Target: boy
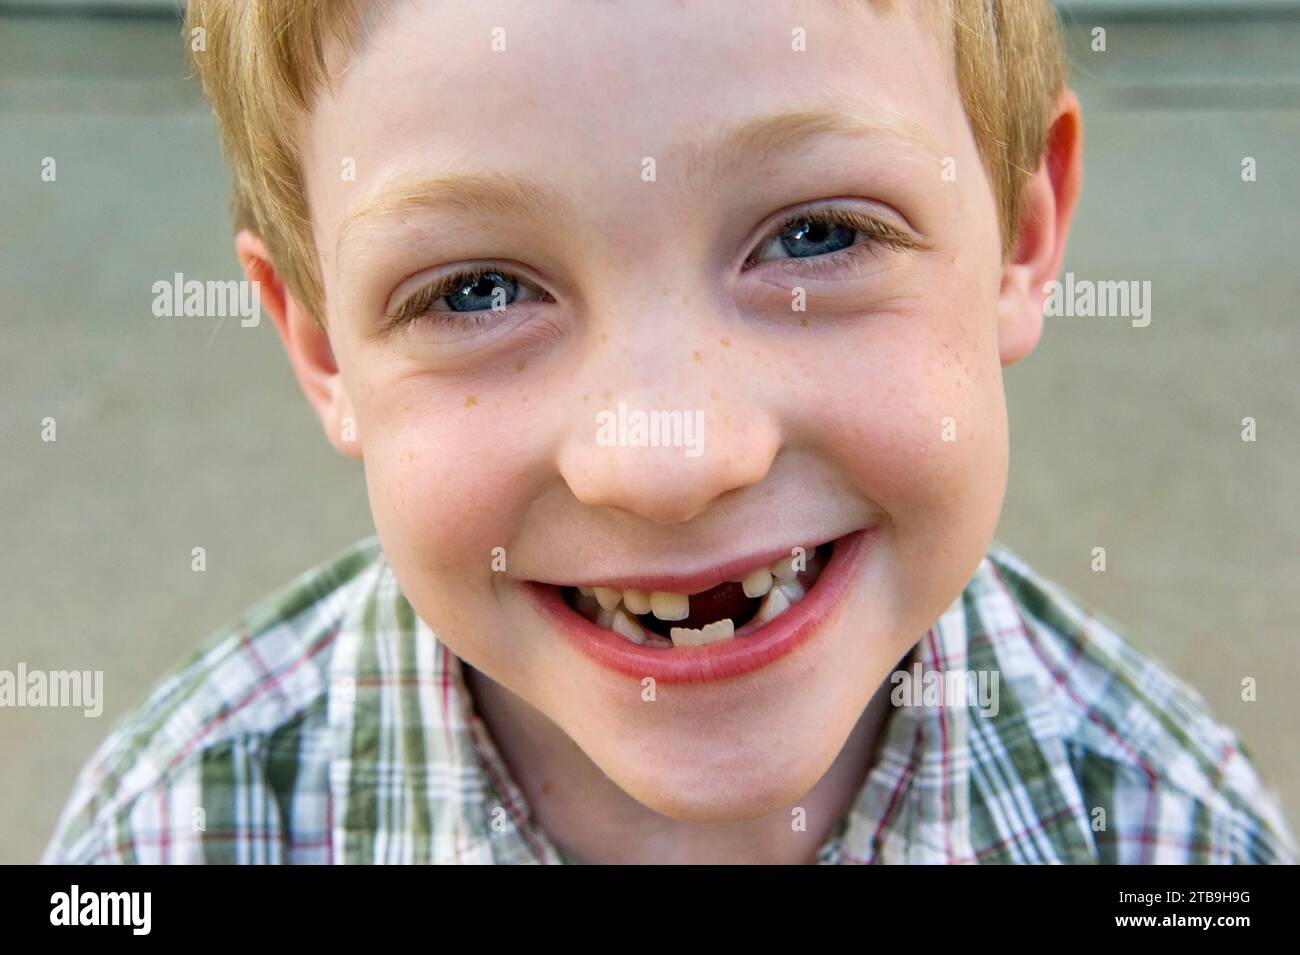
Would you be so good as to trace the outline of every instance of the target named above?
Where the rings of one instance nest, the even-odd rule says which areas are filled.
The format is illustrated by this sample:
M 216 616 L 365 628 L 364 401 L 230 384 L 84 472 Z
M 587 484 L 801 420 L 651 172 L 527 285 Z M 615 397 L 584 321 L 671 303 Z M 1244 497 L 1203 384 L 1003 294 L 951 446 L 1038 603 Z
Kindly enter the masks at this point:
M 1081 109 L 1065 83 L 1054 15 L 1047 0 L 907 4 L 844 0 L 763 3 L 410 3 L 196 0 L 188 7 L 197 64 L 236 173 L 237 249 L 331 443 L 364 464 L 377 536 L 302 578 L 219 635 L 115 730 L 82 777 L 46 855 L 50 862 L 1292 862 L 1292 836 L 1234 737 L 1193 693 L 991 542 L 1006 484 L 1007 438 L 1001 369 L 1030 353 L 1040 335 L 1045 284 L 1057 277 L 1081 180 Z

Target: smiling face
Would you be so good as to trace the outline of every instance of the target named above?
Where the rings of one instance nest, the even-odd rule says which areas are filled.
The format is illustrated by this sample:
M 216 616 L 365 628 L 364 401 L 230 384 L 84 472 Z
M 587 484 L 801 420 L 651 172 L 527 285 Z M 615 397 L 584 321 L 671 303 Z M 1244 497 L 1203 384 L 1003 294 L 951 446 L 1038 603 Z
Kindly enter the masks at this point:
M 307 321 L 289 302 L 290 353 L 337 446 L 363 458 L 375 524 L 398 581 L 417 612 L 457 655 L 553 721 L 624 791 L 659 813 L 681 819 L 745 819 L 802 797 L 823 775 L 886 675 L 959 593 L 990 542 L 1004 493 L 1008 443 L 1000 366 L 1031 348 L 1037 332 L 1031 283 L 1060 253 L 1040 250 L 1036 268 L 1002 261 L 996 205 L 956 88 L 950 50 L 932 26 L 908 13 L 881 16 L 865 3 L 590 4 L 574 3 L 406 4 L 385 21 L 305 119 L 305 172 L 325 292 L 329 346 L 311 344 Z M 829 545 L 830 565 L 786 614 L 711 646 L 636 646 L 571 587 L 608 587 L 652 644 L 670 628 L 635 616 L 636 591 L 696 597 L 690 625 L 704 624 L 707 589 L 740 628 L 761 606 L 724 582 L 752 576 L 798 547 Z M 702 426 L 697 446 L 650 447 L 614 427 L 622 403 L 627 416 L 675 411 Z M 356 441 L 339 438 L 345 416 L 355 417 Z M 806 30 L 807 52 L 791 49 L 793 28 Z

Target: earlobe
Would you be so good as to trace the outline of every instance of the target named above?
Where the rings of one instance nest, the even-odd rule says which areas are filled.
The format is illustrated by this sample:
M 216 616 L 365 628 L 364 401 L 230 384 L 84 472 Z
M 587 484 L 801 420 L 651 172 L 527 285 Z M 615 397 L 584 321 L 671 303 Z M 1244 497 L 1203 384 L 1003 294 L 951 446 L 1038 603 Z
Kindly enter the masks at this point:
M 1000 361 L 1004 367 L 1019 361 L 1032 352 L 1040 340 L 1043 327 L 1041 300 L 1032 284 L 1033 280 L 1028 270 L 1011 264 L 1004 267 L 1002 288 L 999 299 L 998 338 Z
M 328 334 L 302 305 L 277 272 L 263 240 L 245 229 L 236 236 L 236 251 L 248 281 L 256 284 L 263 310 L 270 315 L 302 390 L 318 416 L 329 440 L 339 453 L 355 458 L 362 457 L 362 448 L 350 397 L 338 368 Z
M 1045 286 L 1058 277 L 1082 179 L 1082 112 L 1075 93 L 1068 89 L 1059 97 L 1039 169 L 1025 181 L 1020 210 L 1019 233 L 1015 250 L 1004 263 L 999 302 L 999 348 L 1002 365 L 1009 365 L 1028 355 L 1038 343 L 1043 327 L 1043 305 L 1048 293 Z

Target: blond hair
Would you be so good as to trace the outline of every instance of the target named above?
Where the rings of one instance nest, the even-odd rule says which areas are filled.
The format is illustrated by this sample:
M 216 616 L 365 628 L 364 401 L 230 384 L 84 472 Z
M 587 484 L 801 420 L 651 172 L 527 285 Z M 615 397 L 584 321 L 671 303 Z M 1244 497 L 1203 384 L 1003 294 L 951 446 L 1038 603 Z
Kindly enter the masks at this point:
M 320 265 L 313 240 L 297 130 L 330 76 L 327 58 L 333 48 L 349 57 L 359 50 L 387 4 L 364 0 L 189 0 L 186 32 L 203 40 L 189 43 L 196 70 L 215 113 L 223 146 L 234 173 L 233 217 L 236 230 L 248 229 L 260 236 L 285 284 L 320 324 L 325 322 Z M 1056 99 L 1067 81 L 1057 18 L 1050 0 L 921 0 L 946 34 L 954 57 L 959 91 L 998 209 L 1003 255 L 1009 254 L 1017 240 L 1023 182 L 1041 162 Z M 879 8 L 893 7 L 895 0 L 871 0 Z

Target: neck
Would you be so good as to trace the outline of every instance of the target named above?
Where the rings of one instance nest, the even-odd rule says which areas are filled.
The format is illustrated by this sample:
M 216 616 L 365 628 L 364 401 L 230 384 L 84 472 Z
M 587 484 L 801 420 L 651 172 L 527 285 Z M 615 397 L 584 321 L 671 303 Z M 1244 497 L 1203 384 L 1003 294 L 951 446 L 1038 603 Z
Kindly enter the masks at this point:
M 486 725 L 513 778 L 525 795 L 534 819 L 557 846 L 586 864 L 745 864 L 807 864 L 815 861 L 816 854 L 857 795 L 869 771 L 889 709 L 888 684 L 884 684 L 867 705 L 832 765 L 803 798 L 757 818 L 729 823 L 684 823 L 655 813 L 623 792 L 556 725 L 530 705 L 466 663 L 463 670 L 477 713 Z M 795 806 L 804 809 L 805 831 L 791 826 Z

